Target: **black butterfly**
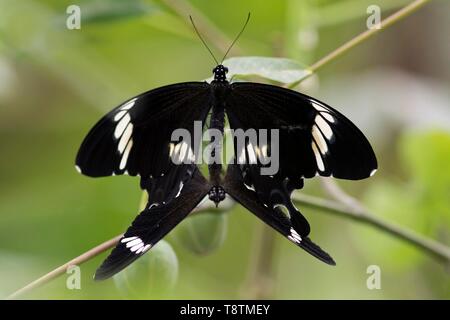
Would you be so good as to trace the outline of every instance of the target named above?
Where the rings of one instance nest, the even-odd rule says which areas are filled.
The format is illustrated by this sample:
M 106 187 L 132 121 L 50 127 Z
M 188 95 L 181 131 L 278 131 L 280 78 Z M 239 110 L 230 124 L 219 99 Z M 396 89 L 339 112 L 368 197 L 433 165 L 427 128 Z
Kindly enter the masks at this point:
M 219 63 L 213 70 L 214 78 L 212 82 L 189 82 L 170 85 L 151 90 L 126 101 L 103 117 L 91 130 L 83 142 L 76 158 L 76 167 L 83 174 L 94 177 L 127 174 L 140 177 L 142 189 L 148 191 L 149 201 L 146 207 L 136 218 L 116 247 L 96 272 L 95 279 L 106 279 L 120 271 L 145 253 L 187 216 L 205 197 L 219 204 L 227 194 L 291 241 L 325 263 L 335 265 L 335 261 L 309 238 L 310 227 L 306 219 L 293 205 L 290 198 L 292 191 L 303 187 L 303 179 L 318 175 L 355 180 L 369 177 L 376 171 L 377 163 L 375 155 L 367 139 L 353 123 L 331 107 L 313 98 L 294 91 L 271 85 L 246 82 L 229 83 L 226 78 L 227 68 Z M 194 131 L 194 120 L 205 124 L 210 113 L 209 127 L 223 131 L 226 115 L 231 129 L 279 129 L 279 171 L 272 175 L 262 175 L 260 169 L 265 166 L 259 162 L 229 164 L 224 175 L 221 164 L 216 163 L 209 165 L 209 179 L 204 178 L 194 161 L 196 152 L 192 147 L 201 141 L 171 142 L 171 134 L 175 129 L 184 128 L 190 132 Z M 235 158 L 245 155 L 247 159 L 271 152 L 270 141 L 264 146 L 257 146 L 248 141 L 240 148 L 235 143 Z M 170 160 L 175 157 L 192 160 L 179 165 Z

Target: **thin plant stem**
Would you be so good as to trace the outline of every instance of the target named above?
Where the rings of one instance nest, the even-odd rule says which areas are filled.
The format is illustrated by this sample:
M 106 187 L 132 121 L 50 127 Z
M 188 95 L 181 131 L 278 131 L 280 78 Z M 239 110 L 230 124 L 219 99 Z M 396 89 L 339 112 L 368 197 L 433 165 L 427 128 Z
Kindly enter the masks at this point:
M 31 291 L 45 284 L 61 275 L 65 273 L 69 267 L 76 265 L 80 265 L 88 261 L 102 253 L 116 246 L 123 234 L 121 234 L 114 237 L 87 251 L 66 263 L 56 268 L 37 279 L 11 294 L 5 299 L 14 299 L 18 298 L 26 293 Z M 204 206 L 206 207 L 198 208 L 193 211 L 190 215 L 196 214 L 204 212 L 208 212 L 211 210 L 219 210 L 212 207 L 208 207 Z M 147 202 L 147 195 L 144 191 L 139 206 L 140 211 L 143 210 Z M 223 209 L 225 210 L 229 210 L 230 206 Z
M 417 247 L 423 251 L 450 266 L 450 247 L 447 246 L 434 240 L 421 235 L 411 230 L 387 221 L 377 216 L 361 206 L 362 205 L 352 206 L 336 201 L 311 196 L 298 193 L 295 193 L 292 198 L 293 202 L 304 207 L 308 207 L 347 218 L 369 225 L 403 240 Z
M 70 266 L 79 265 L 95 257 L 101 253 L 115 246 L 119 240 L 122 236 L 122 234 L 111 239 L 106 241 L 99 245 L 87 251 L 79 256 L 60 266 L 51 271 L 39 278 L 28 284 L 22 288 L 9 295 L 6 299 L 16 299 L 28 292 L 29 292 L 43 285 L 65 273 Z
M 334 214 L 376 227 L 381 230 L 406 241 L 416 246 L 422 250 L 444 262 L 450 265 L 450 248 L 445 245 L 433 240 L 420 235 L 409 229 L 396 225 L 378 217 L 372 213 L 359 207 L 355 207 L 351 208 L 347 205 L 335 201 L 298 193 L 294 193 L 292 197 L 293 202 L 304 207 L 309 207 L 320 211 Z M 95 257 L 101 253 L 115 246 L 123 234 L 121 234 L 91 249 L 79 256 L 60 266 L 8 296 L 7 299 L 15 299 L 32 290 L 54 279 L 60 275 L 65 273 L 68 267 L 75 265 L 79 265 Z M 208 212 L 211 208 L 206 207 L 195 212 L 197 214 L 204 212 Z M 266 259 L 263 260 L 267 263 Z
M 260 221 L 256 229 L 256 232 L 252 241 L 252 253 L 250 256 L 250 261 L 247 278 L 242 291 L 242 295 L 244 299 L 254 299 L 258 300 L 263 299 L 269 299 L 273 298 L 274 284 L 274 261 L 276 233 L 268 226 Z
M 427 3 L 432 0 L 416 0 L 399 10 L 380 22 L 380 28 L 378 29 L 376 28 L 368 29 L 362 33 L 355 37 L 313 64 L 307 69 L 313 73 L 324 66 L 351 49 L 378 33 L 395 23 L 408 16 Z
M 388 27 L 408 16 L 413 13 L 431 0 L 416 0 L 408 5 L 397 11 L 380 22 L 380 28 L 376 28 L 368 29 L 353 38 L 328 54 L 307 68 L 308 73 L 306 77 L 289 85 L 291 89 L 297 86 L 301 81 L 315 73 L 320 69 L 326 65 L 358 45 L 364 42 L 373 36 L 384 30 Z

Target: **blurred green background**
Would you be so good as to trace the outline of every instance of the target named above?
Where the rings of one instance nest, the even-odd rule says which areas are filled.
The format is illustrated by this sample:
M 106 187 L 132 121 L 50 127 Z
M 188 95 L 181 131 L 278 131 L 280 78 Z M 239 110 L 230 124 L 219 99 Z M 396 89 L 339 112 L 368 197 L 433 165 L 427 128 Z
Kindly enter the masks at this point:
M 201 22 L 205 17 L 230 39 L 238 32 L 248 12 L 252 12 L 252 20 L 230 56 L 283 56 L 308 66 L 349 39 L 366 29 L 367 7 L 371 4 L 380 5 L 384 17 L 408 3 L 403 0 L 355 0 L 189 1 L 122 1 L 0 0 L 0 297 L 4 297 L 30 281 L 98 244 L 124 231 L 137 213 L 141 194 L 137 178 L 123 177 L 92 179 L 79 175 L 74 168 L 75 154 L 87 131 L 105 113 L 126 99 L 146 90 L 170 83 L 205 79 L 211 75 L 212 61 L 186 21 L 188 13 Z M 107 252 L 81 266 L 81 290 L 66 289 L 66 274 L 23 298 L 58 299 L 162 298 L 210 299 L 267 298 L 287 299 L 450 299 L 450 269 L 414 247 L 373 228 L 314 210 L 299 208 L 312 223 L 312 238 L 335 257 L 337 267 L 330 267 L 311 257 L 265 226 L 251 214 L 237 206 L 225 214 L 188 218 L 138 265 L 113 281 L 93 282 L 92 275 Z M 299 89 L 328 103 L 344 113 L 358 125 L 371 141 L 378 157 L 380 170 L 374 177 L 365 181 L 339 183 L 345 190 L 354 195 L 376 214 L 446 244 L 450 244 L 450 84 L 449 1 L 433 1 L 419 11 L 339 58 L 302 83 Z M 66 25 L 66 7 L 72 4 L 81 6 L 81 30 L 67 30 Z M 381 290 L 369 290 L 366 286 L 368 265 L 378 265 L 381 270 Z M 327 197 L 318 178 L 306 182 L 304 193 Z M 261 243 L 261 236 L 271 245 L 264 249 L 269 257 L 262 267 L 254 260 Z M 191 6 L 199 11 L 182 12 Z M 219 57 L 224 53 L 212 46 Z

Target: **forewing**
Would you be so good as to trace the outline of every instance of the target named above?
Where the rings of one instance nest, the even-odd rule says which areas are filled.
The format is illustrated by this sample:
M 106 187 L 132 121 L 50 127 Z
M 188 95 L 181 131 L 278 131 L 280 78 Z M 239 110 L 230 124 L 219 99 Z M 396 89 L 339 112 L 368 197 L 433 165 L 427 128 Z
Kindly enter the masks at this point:
M 84 140 L 78 152 L 76 159 L 76 168 L 86 175 L 95 177 L 124 174 L 146 176 L 159 176 L 169 171 L 174 164 L 170 159 L 171 152 L 178 151 L 190 156 L 194 154 L 193 146 L 195 146 L 193 133 L 188 150 L 181 145 L 171 144 L 171 135 L 175 129 L 185 129 L 192 133 L 194 126 L 194 121 L 204 121 L 210 108 L 210 93 L 209 84 L 202 82 L 188 82 L 161 87 L 144 93 L 129 100 L 114 109 L 102 118 L 90 131 Z
M 227 113 L 231 128 L 235 129 L 239 128 L 246 130 L 250 128 L 257 129 L 279 129 L 279 158 L 280 170 L 284 176 L 295 178 L 309 178 L 318 175 L 354 180 L 366 178 L 373 174 L 377 168 L 377 161 L 372 148 L 362 132 L 349 120 L 339 112 L 322 102 L 292 90 L 270 85 L 244 82 L 232 84 L 230 93 L 226 102 Z M 269 138 L 268 153 L 271 151 Z M 236 150 L 237 158 L 241 150 Z

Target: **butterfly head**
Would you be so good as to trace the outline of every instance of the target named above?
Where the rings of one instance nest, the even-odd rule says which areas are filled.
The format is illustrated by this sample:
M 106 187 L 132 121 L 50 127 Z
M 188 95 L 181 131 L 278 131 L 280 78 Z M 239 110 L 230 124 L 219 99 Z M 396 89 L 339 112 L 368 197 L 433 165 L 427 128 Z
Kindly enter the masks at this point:
M 226 193 L 225 195 L 225 190 L 220 186 L 213 186 L 209 192 L 208 195 L 209 199 L 215 203 L 216 207 L 217 207 L 219 203 L 225 199 Z
M 222 65 L 223 64 L 218 64 L 213 70 L 214 77 L 214 81 L 219 82 L 225 82 L 226 80 L 226 75 L 228 72 L 228 68 Z

